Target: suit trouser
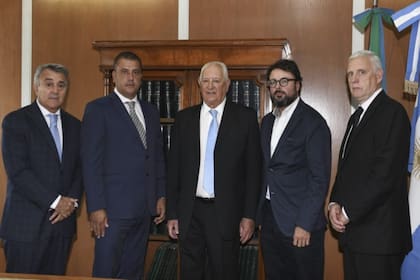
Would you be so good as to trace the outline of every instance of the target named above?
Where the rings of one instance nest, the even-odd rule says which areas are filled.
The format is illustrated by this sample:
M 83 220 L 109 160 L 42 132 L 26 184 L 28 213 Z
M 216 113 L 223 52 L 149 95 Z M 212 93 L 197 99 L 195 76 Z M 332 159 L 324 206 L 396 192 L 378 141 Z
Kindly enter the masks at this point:
M 344 272 L 345 280 L 370 280 L 374 279 L 389 280 L 397 280 L 401 279 L 400 272 L 401 266 L 404 259 L 404 255 L 370 255 L 351 252 L 346 246 L 343 250 Z
M 266 280 L 323 280 L 324 264 L 324 240 L 325 230 L 319 230 L 311 233 L 310 245 L 305 247 L 300 248 L 293 245 L 293 238 L 290 236 L 285 236 L 279 229 L 274 218 L 271 208 L 270 203 L 266 202 L 264 206 L 263 219 L 261 233 L 261 242 Z
M 221 235 L 216 214 L 214 202 L 207 202 L 196 199 L 194 206 L 190 225 L 184 238 L 180 242 L 181 270 L 181 280 L 234 280 L 239 279 L 239 223 L 237 237 L 231 240 L 224 240 Z
M 105 236 L 95 240 L 95 254 L 93 272 L 93 277 L 114 278 L 119 278 L 133 280 L 143 279 L 144 271 L 144 264 L 147 247 L 151 217 L 148 216 L 135 219 L 108 219 L 109 226 L 105 231 Z
M 6 260 L 6 272 L 11 273 L 45 274 L 61 275 L 65 274 L 69 254 L 72 242 L 72 238 L 64 237 L 56 235 L 53 235 L 46 239 L 37 240 L 32 242 L 22 242 L 10 240 L 4 240 L 4 249 Z

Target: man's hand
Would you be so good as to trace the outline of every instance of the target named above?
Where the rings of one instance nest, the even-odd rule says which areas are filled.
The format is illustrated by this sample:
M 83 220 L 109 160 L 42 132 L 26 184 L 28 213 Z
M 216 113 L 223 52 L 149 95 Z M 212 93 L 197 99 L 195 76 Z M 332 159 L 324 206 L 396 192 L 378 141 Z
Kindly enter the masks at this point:
M 164 197 L 160 197 L 157 202 L 156 209 L 158 216 L 157 215 L 154 219 L 154 223 L 156 224 L 159 224 L 165 220 L 166 210 L 166 200 Z
M 96 238 L 100 238 L 105 236 L 105 230 L 108 226 L 109 228 L 107 216 L 105 209 L 101 209 L 90 213 L 89 215 L 90 229 L 93 233 Z
M 178 225 L 178 220 L 176 219 L 171 219 L 173 220 L 168 220 L 167 225 L 168 232 L 169 236 L 173 239 L 178 239 L 179 230 Z
M 334 230 L 341 233 L 345 231 L 345 226 L 348 222 L 348 218 L 347 220 L 342 212 L 342 208 L 339 204 L 335 203 L 329 206 L 329 218 L 331 225 L 332 226 Z
M 240 224 L 239 232 L 240 234 L 240 240 L 241 244 L 245 244 L 252 236 L 255 230 L 255 224 L 254 220 L 247 218 L 242 218 Z
M 61 197 L 53 213 L 50 217 L 49 219 L 53 225 L 69 217 L 73 212 L 76 208 L 77 202 L 79 200 L 69 197 L 61 196 Z
M 294 231 L 293 240 L 293 245 L 297 247 L 305 247 L 309 245 L 310 243 L 310 241 L 311 233 L 298 226 L 296 226 Z

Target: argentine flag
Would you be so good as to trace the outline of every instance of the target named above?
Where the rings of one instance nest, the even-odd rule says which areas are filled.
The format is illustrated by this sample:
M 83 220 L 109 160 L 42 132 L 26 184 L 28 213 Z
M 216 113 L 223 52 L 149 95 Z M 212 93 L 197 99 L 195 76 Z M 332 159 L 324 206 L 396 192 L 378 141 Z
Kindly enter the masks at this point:
M 393 14 L 392 18 L 397 28 L 400 32 L 411 25 L 411 31 L 405 79 L 405 92 L 412 94 L 417 94 L 416 101 L 411 122 L 411 132 L 410 155 L 409 159 L 408 170 L 411 174 L 409 194 L 409 200 L 411 229 L 413 241 L 413 249 L 405 258 L 401 268 L 401 280 L 420 280 L 420 125 L 419 86 L 420 54 L 420 31 L 419 27 L 420 17 L 420 1 L 417 1 L 412 4 Z
M 416 102 L 411 122 L 412 132 L 410 147 L 410 153 L 408 169 L 411 173 L 409 196 L 410 217 L 413 242 L 413 249 L 405 258 L 401 268 L 401 280 L 420 280 L 420 118 L 420 105 L 418 107 L 419 95 L 416 96 Z

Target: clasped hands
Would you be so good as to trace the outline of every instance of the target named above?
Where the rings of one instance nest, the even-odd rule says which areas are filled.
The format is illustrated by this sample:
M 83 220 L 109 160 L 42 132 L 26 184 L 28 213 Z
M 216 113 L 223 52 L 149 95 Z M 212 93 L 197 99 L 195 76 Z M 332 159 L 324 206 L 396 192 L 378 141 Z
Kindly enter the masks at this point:
M 53 225 L 67 218 L 74 212 L 77 207 L 78 203 L 78 200 L 74 198 L 62 196 L 61 197 L 52 214 L 49 219 Z
M 343 233 L 345 230 L 346 226 L 349 222 L 349 220 L 345 215 L 342 208 L 339 204 L 335 203 L 334 203 L 329 206 L 329 218 L 332 228 L 338 232 Z

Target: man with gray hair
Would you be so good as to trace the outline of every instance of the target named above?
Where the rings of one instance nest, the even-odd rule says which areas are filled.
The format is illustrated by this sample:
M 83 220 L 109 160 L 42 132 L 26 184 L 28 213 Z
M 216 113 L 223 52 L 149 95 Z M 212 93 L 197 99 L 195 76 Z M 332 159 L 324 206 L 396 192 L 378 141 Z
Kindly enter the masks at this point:
M 387 96 L 381 85 L 383 71 L 380 60 L 372 51 L 358 51 L 349 58 L 347 70 L 347 80 L 352 99 L 359 107 L 350 117 L 339 155 L 337 173 L 329 204 L 329 219 L 334 230 L 338 232 L 340 246 L 344 254 L 344 274 L 346 280 L 364 280 L 372 279 L 391 280 L 400 279 L 400 267 L 406 253 L 411 250 L 411 241 L 407 187 L 407 170 L 410 130 L 410 124 L 405 110 L 399 103 Z
M 0 231 L 0 236 L 4 242 L 4 249 L 6 260 L 6 272 L 13 273 L 50 274 L 61 275 L 65 274 L 68 258 L 76 229 L 76 209 L 82 193 L 82 185 L 80 163 L 80 121 L 65 111 L 61 107 L 65 99 L 68 88 L 68 71 L 63 65 L 55 64 L 44 64 L 37 68 L 34 77 L 33 88 L 37 99 L 31 104 L 8 114 L 3 121 L 2 149 L 4 164 L 8 178 L 7 183 L 7 191 Z
M 230 82 L 226 66 L 223 62 L 214 61 L 203 65 L 198 81 L 203 103 L 183 110 L 177 115 L 172 136 L 168 167 L 167 210 L 169 237 L 180 240 L 181 279 L 239 280 L 239 246 L 250 239 L 254 231 L 256 210 L 260 183 L 261 163 L 261 152 L 256 112 L 250 109 L 226 100 L 226 96 Z

